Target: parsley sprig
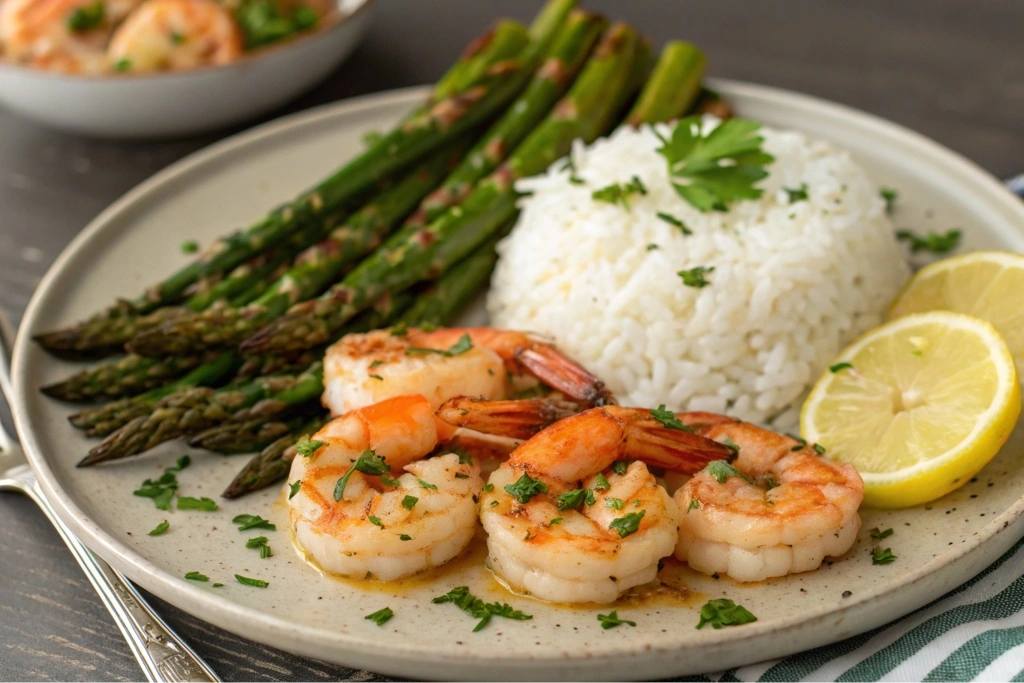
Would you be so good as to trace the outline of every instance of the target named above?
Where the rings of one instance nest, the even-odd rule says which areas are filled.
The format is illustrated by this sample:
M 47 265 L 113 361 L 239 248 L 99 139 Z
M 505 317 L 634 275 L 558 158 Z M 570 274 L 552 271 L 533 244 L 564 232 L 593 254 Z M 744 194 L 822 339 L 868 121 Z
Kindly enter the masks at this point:
M 657 151 L 667 160 L 674 187 L 678 195 L 701 211 L 726 211 L 730 203 L 740 200 L 760 198 L 762 191 L 754 185 L 769 174 L 765 167 L 775 159 L 762 150 L 763 138 L 757 134 L 760 124 L 753 121 L 737 118 L 726 120 L 705 135 L 700 116 L 691 116 L 679 121 L 667 139 L 659 135 L 662 145 Z
M 723 598 L 710 600 L 701 609 L 699 622 L 695 628 L 700 629 L 706 624 L 710 624 L 715 629 L 730 626 L 740 625 L 757 621 L 756 617 L 742 606 L 736 604 L 730 599 Z
M 406 355 L 414 355 L 437 354 L 447 357 L 451 357 L 459 355 L 468 351 L 474 347 L 468 333 L 462 335 L 459 339 L 453 346 L 446 350 L 440 349 L 412 347 L 406 350 Z
M 177 460 L 175 465 L 165 469 L 161 477 L 155 480 L 146 479 L 140 488 L 132 492 L 134 496 L 152 498 L 157 509 L 170 510 L 173 496 L 178 487 L 176 473 L 181 471 L 190 465 L 191 460 L 188 455 L 183 455 Z
M 340 501 L 342 497 L 347 483 L 353 472 L 358 471 L 364 474 L 373 475 L 383 475 L 390 472 L 390 468 L 385 462 L 384 458 L 376 455 L 373 450 L 367 449 L 355 460 L 352 466 L 343 476 L 338 479 L 334 491 L 333 496 L 336 501 Z
M 592 198 L 596 200 L 622 206 L 629 210 L 629 196 L 633 194 L 647 195 L 647 189 L 638 176 L 634 175 L 631 180 L 625 183 L 614 183 L 592 192 Z
M 749 477 L 724 460 L 717 460 L 709 463 L 704 470 L 720 483 L 724 483 L 729 477 L 739 477 L 750 483 Z
M 617 616 L 617 610 L 613 610 L 608 615 L 598 614 L 597 618 L 601 625 L 602 629 L 610 629 L 625 624 L 635 627 L 636 623 L 633 621 L 621 619 Z
M 687 270 L 682 270 L 677 272 L 685 286 L 696 288 L 704 288 L 712 283 L 705 277 L 716 269 L 712 266 L 698 266 Z
M 961 230 L 952 229 L 944 233 L 930 232 L 924 236 L 918 235 L 907 229 L 901 229 L 896 232 L 896 238 L 901 241 L 905 241 L 909 244 L 912 254 L 921 251 L 925 251 L 937 254 L 945 254 L 955 249 L 959 244 L 962 234 Z
M 528 503 L 534 496 L 540 493 L 547 493 L 548 487 L 541 480 L 531 478 L 528 474 L 524 473 L 514 484 L 506 485 L 503 489 L 515 498 L 519 503 L 524 504 Z
M 680 420 L 676 416 L 672 411 L 666 409 L 665 404 L 661 404 L 658 408 L 654 408 L 650 410 L 651 416 L 665 428 L 693 433 L 693 429 L 686 425 Z
M 513 608 L 506 603 L 484 603 L 481 599 L 477 598 L 470 593 L 468 586 L 458 586 L 447 593 L 432 600 L 434 604 L 452 603 L 471 616 L 479 620 L 472 632 L 477 632 L 484 628 L 494 615 L 513 620 L 529 620 L 534 617 Z

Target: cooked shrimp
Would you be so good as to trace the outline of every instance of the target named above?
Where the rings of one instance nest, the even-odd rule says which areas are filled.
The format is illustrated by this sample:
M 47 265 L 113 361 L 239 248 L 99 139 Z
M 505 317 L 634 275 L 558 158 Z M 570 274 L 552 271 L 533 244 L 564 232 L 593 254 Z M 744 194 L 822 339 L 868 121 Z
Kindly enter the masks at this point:
M 312 439 L 324 443 L 311 457 L 294 457 L 288 483 L 301 482 L 296 494 L 289 499 L 291 525 L 298 543 L 324 571 L 342 576 L 391 580 L 444 564 L 459 554 L 473 537 L 476 526 L 476 496 L 483 484 L 477 465 L 452 452 L 425 459 L 452 430 L 435 418 L 433 409 L 421 395 L 395 398 L 350 412 L 324 426 Z M 362 472 L 356 462 L 368 452 L 387 463 L 377 474 L 394 474 L 393 480 Z M 348 476 L 339 496 L 340 480 Z
M 72 73 L 96 74 L 107 71 L 109 66 L 104 47 L 114 26 L 139 4 L 140 0 L 7 0 L 0 4 L 0 40 L 5 56 L 12 61 L 37 67 Z
M 489 479 L 489 487 L 480 498 L 480 517 L 488 536 L 488 562 L 491 569 L 514 589 L 544 600 L 566 603 L 611 602 L 629 588 L 654 580 L 659 560 L 673 553 L 681 514 L 676 504 L 648 470 L 646 464 L 691 473 L 730 452 L 727 447 L 689 432 L 666 427 L 642 409 L 608 406 L 590 409 L 557 422 L 519 446 Z
M 532 377 L 576 400 L 589 405 L 600 405 L 614 402 L 601 381 L 562 354 L 552 345 L 523 333 L 482 328 L 446 328 L 433 331 L 410 329 L 402 336 L 385 330 L 347 335 L 329 348 L 325 356 L 325 380 L 324 405 L 336 415 L 397 395 L 418 394 L 426 397 L 435 409 L 448 399 L 458 396 L 471 396 L 491 399 L 510 398 L 526 377 Z
M 230 11 L 212 0 L 150 0 L 129 16 L 114 34 L 108 50 L 111 61 L 133 72 L 188 69 L 201 66 L 226 64 L 239 58 L 243 51 L 243 37 Z
M 680 414 L 681 419 L 703 435 L 738 449 L 735 461 L 714 463 L 693 477 L 675 492 L 675 500 L 684 514 L 675 555 L 695 570 L 708 574 L 726 574 L 739 581 L 757 581 L 818 568 L 826 556 L 837 557 L 848 551 L 855 541 L 861 522 L 857 511 L 863 499 L 863 480 L 852 466 L 822 459 L 813 449 L 790 438 L 747 423 L 704 414 Z

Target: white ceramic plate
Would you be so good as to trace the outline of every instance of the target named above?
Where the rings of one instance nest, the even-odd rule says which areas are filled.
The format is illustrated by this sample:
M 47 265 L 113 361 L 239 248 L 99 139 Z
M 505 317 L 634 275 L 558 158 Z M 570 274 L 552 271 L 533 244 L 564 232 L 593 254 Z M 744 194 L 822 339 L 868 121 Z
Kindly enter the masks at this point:
M 177 247 L 187 238 L 206 243 L 317 181 L 360 147 L 360 134 L 395 122 L 425 91 L 419 90 L 380 95 L 329 107 L 277 122 L 221 143 L 179 163 L 140 186 L 96 219 L 64 252 L 40 286 L 25 317 L 14 358 L 17 424 L 33 466 L 62 517 L 89 546 L 142 586 L 188 612 L 235 633 L 297 653 L 352 666 L 413 678 L 510 679 L 622 679 L 653 678 L 726 668 L 784 655 L 845 638 L 898 618 L 974 576 L 1024 534 L 1024 470 L 1017 464 L 1024 437 L 1019 431 L 977 480 L 930 506 L 896 512 L 863 511 L 864 531 L 849 555 L 815 572 L 746 586 L 674 569 L 665 579 L 690 591 L 616 606 L 620 615 L 638 624 L 602 631 L 595 616 L 608 608 L 567 609 L 508 594 L 486 573 L 478 549 L 440 572 L 395 585 L 358 585 L 319 576 L 291 548 L 278 488 L 235 501 L 222 501 L 218 512 L 163 512 L 131 493 L 145 478 L 156 476 L 186 449 L 171 442 L 144 456 L 84 471 L 73 468 L 89 444 L 64 421 L 71 409 L 44 398 L 36 389 L 73 369 L 50 358 L 30 342 L 30 334 L 74 322 L 120 295 L 130 295 L 186 260 Z M 881 184 L 899 188 L 897 224 L 921 230 L 963 227 L 966 248 L 1005 248 L 1024 252 L 1024 205 L 973 164 L 912 132 L 864 114 L 804 96 L 752 85 L 716 83 L 745 116 L 830 139 L 851 150 Z M 533 615 L 532 621 L 497 620 L 473 634 L 474 621 L 449 604 L 431 604 L 431 598 L 464 584 L 485 601 L 501 600 Z M 180 477 L 182 495 L 217 497 L 246 459 L 199 453 Z M 758 622 L 734 628 L 695 630 L 699 608 L 708 598 L 729 596 L 758 616 Z M 229 520 L 239 513 L 260 514 L 277 522 L 279 530 L 268 534 L 275 556 L 261 561 Z M 887 566 L 872 566 L 868 528 L 896 529 L 886 543 L 899 558 Z M 389 605 L 397 615 L 381 629 L 362 617 Z M 222 589 L 183 580 L 187 571 L 199 571 L 226 585 Z M 232 580 L 237 573 L 270 581 L 267 589 L 250 588 Z M 170 519 L 170 532 L 157 538 L 145 535 L 163 519 Z
M 367 28 L 373 0 L 337 0 L 339 18 L 311 34 L 251 53 L 233 64 L 182 71 L 138 75 L 84 76 L 68 75 L 0 62 L 0 104 L 22 115 L 52 127 L 86 135 L 113 138 L 150 138 L 194 134 L 235 124 L 267 112 L 291 100 L 325 78 L 354 50 Z

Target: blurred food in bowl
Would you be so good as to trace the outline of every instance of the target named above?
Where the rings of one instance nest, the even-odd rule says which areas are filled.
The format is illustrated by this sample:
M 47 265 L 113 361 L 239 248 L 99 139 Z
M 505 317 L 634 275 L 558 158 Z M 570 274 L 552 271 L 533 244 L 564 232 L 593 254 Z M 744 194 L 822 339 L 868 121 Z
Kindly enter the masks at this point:
M 282 41 L 295 39 L 337 19 L 339 15 L 333 3 L 323 0 L 4 0 L 0 6 L 0 53 L 7 62 L 69 74 L 92 75 L 182 70 L 206 66 L 224 65 L 237 61 L 247 53 Z

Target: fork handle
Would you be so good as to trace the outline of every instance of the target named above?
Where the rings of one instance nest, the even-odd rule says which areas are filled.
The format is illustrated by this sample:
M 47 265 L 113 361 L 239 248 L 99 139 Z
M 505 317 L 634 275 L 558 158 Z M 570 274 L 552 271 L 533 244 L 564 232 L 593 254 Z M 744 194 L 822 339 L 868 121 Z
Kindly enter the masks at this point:
M 211 682 L 220 682 L 219 678 L 205 663 L 152 609 L 131 583 L 82 544 L 57 514 L 45 496 L 34 474 L 19 477 L 19 489 L 36 503 L 56 529 L 115 621 L 150 683 Z M 0 392 L 12 406 L 9 358 L 11 333 L 4 318 L 0 315 Z M 23 455 L 21 447 L 0 424 L 0 450 L 6 453 Z
M 44 495 L 34 476 L 31 483 L 24 487 L 23 492 L 33 499 L 53 524 L 110 613 L 150 682 L 215 682 L 221 680 L 166 624 L 151 608 L 133 585 L 81 543 L 58 516 Z

